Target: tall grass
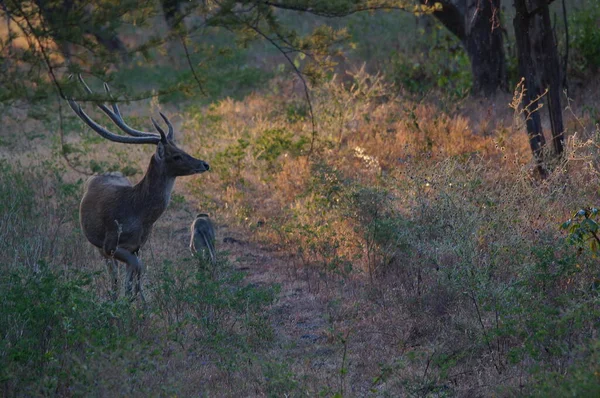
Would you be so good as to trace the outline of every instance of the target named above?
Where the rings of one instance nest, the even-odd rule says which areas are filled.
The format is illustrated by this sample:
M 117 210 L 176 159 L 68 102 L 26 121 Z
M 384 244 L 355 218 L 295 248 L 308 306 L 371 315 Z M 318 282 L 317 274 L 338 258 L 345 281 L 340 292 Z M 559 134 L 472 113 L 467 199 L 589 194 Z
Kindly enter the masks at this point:
M 334 79 L 313 91 L 314 132 L 305 103 L 294 97 L 292 84 L 275 80 L 272 94 L 252 94 L 243 102 L 227 99 L 209 106 L 182 109 L 185 149 L 211 163 L 211 173 L 180 181 L 173 202 L 142 253 L 147 269 L 148 308 L 109 298 L 109 285 L 100 257 L 81 235 L 76 214 L 83 183 L 53 160 L 25 165 L 2 163 L 0 177 L 0 333 L 0 381 L 4 395 L 272 395 L 426 396 L 547 395 L 593 395 L 597 394 L 599 305 L 597 257 L 589 247 L 573 245 L 560 225 L 580 209 L 597 204 L 599 131 L 584 119 L 569 119 L 568 154 L 546 181 L 536 179 L 526 138 L 507 106 L 509 97 L 487 105 L 483 116 L 479 104 L 444 106 L 405 99 L 378 77 L 359 69 L 348 83 Z M 226 259 L 214 269 L 188 256 L 186 229 L 196 206 L 212 213 L 219 222 L 240 229 L 247 239 L 275 250 L 252 267 L 271 269 L 273 280 L 287 280 L 287 288 L 247 283 L 244 273 Z M 92 159 L 109 168 L 125 162 L 135 176 L 145 167 L 152 149 L 99 151 L 108 144 L 81 137 L 71 142 L 89 151 L 77 154 L 81 166 Z M 240 253 L 255 250 L 248 244 L 237 249 Z
M 570 245 L 559 226 L 577 209 L 597 203 L 598 171 L 596 161 L 599 130 L 588 127 L 570 137 L 568 156 L 546 181 L 536 180 L 525 136 L 505 105 L 487 117 L 471 118 L 468 111 L 449 115 L 432 104 L 415 103 L 397 96 L 381 79 L 360 70 L 349 85 L 334 80 L 315 90 L 316 136 L 301 103 L 255 95 L 244 102 L 224 101 L 206 110 L 191 109 L 187 127 L 203 138 L 189 139 L 192 148 L 209 148 L 215 172 L 196 188 L 220 214 L 247 227 L 256 239 L 293 254 L 292 271 L 335 302 L 338 315 L 330 317 L 331 328 L 345 337 L 351 365 L 344 371 L 356 389 L 366 380 L 376 380 L 371 387 L 379 393 L 420 395 L 542 394 L 552 390 L 584 395 L 595 393 L 599 297 L 595 281 L 600 271 L 594 253 Z M 372 333 L 380 334 L 377 345 L 369 343 Z M 586 120 L 574 120 L 571 125 L 586 126 Z M 346 288 L 330 290 L 340 282 Z
M 258 354 L 266 342 L 273 340 L 273 331 L 264 314 L 265 308 L 275 299 L 276 287 L 247 285 L 244 275 L 224 259 L 214 271 L 201 261 L 180 254 L 186 240 L 171 242 L 168 248 L 145 260 L 153 266 L 146 277 L 150 303 L 143 308 L 125 299 L 111 300 L 109 286 L 100 256 L 83 238 L 77 222 L 78 201 L 81 194 L 81 182 L 69 183 L 63 180 L 65 170 L 57 163 L 47 161 L 29 166 L 1 164 L 0 181 L 0 338 L 0 387 L 3 396 L 164 395 L 215 394 L 231 390 L 235 393 L 273 388 L 268 382 L 257 384 L 243 381 L 260 379 L 261 363 L 276 365 L 277 361 Z M 256 360 L 257 369 L 241 365 Z M 206 383 L 210 378 L 219 379 L 218 383 Z M 165 239 L 159 229 L 158 238 Z

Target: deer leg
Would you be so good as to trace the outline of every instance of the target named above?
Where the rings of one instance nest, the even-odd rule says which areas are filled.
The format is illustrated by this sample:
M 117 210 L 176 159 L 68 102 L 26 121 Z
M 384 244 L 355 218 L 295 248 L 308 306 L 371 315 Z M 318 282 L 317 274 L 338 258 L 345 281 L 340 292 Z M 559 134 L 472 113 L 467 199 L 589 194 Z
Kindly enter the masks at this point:
M 141 293 L 141 282 L 140 282 L 142 266 L 141 263 L 136 255 L 126 250 L 121 248 L 117 248 L 113 253 L 113 257 L 121 261 L 126 263 L 127 274 L 126 287 L 126 294 L 130 297 L 132 297 L 132 291 L 134 276 L 137 278 L 135 292 L 136 294 Z M 141 298 L 143 299 L 143 295 Z
M 113 299 L 117 299 L 119 290 L 118 287 L 118 267 L 117 260 L 113 259 L 114 258 L 108 259 L 109 258 L 105 259 L 107 267 L 111 281 L 112 287 L 112 291 Z
M 143 263 L 140 258 L 138 253 L 135 253 L 136 257 L 138 261 L 138 267 L 137 272 L 135 272 L 136 281 L 135 288 L 135 295 L 139 294 L 141 301 L 145 303 L 145 298 L 142 291 L 141 284 L 141 280 L 144 269 L 144 267 Z

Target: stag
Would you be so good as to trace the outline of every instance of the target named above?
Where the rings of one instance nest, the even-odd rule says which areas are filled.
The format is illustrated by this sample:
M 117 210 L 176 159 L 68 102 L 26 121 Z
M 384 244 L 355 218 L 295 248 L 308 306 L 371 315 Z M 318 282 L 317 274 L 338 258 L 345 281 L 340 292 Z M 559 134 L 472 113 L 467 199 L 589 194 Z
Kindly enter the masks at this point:
M 83 232 L 90 243 L 96 247 L 104 257 L 112 280 L 112 286 L 115 296 L 118 291 L 117 273 L 118 267 L 117 261 L 125 263 L 127 272 L 126 289 L 127 296 L 132 297 L 132 286 L 135 277 L 135 293 L 144 301 L 141 285 L 143 265 L 139 257 L 139 251 L 148 239 L 154 224 L 167 208 L 176 177 L 198 174 L 209 170 L 209 165 L 202 160 L 195 158 L 176 146 L 174 139 L 174 129 L 168 118 L 162 112 L 160 115 L 168 127 L 168 134 L 163 130 L 155 120 L 150 118 L 158 134 L 136 130 L 126 124 L 117 105 L 112 103 L 112 110 L 103 103 L 97 103 L 98 107 L 128 136 L 114 134 L 91 119 L 74 99 L 68 99 L 69 105 L 78 117 L 102 137 L 111 141 L 126 144 L 149 144 L 156 145 L 156 150 L 142 179 L 134 186 L 121 173 L 112 173 L 90 177 L 85 185 L 85 191 L 80 206 L 80 221 Z M 88 93 L 93 93 L 80 75 L 79 80 Z M 110 97 L 110 90 L 105 82 L 104 87 Z
M 190 251 L 194 254 L 199 254 L 204 258 L 208 257 L 212 264 L 216 264 L 216 254 L 214 245 L 215 239 L 215 232 L 214 227 L 208 215 L 204 213 L 199 213 L 191 226 Z

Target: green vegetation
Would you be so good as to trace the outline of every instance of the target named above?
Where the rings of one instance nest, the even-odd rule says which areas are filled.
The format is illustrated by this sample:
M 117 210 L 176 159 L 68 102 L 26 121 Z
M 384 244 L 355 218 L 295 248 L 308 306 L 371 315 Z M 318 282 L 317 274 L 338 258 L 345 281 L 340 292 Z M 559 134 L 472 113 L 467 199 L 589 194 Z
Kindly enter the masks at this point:
M 566 149 L 544 180 L 539 176 L 524 129 L 523 84 L 511 98 L 502 92 L 495 98 L 470 97 L 476 83 L 464 42 L 415 8 L 417 14 L 383 10 L 353 12 L 364 2 L 277 2 L 290 8 L 313 7 L 307 13 L 249 2 L 191 2 L 184 22 L 168 30 L 158 2 L 134 9 L 136 2 L 93 1 L 112 10 L 95 15 L 94 23 L 123 41 L 128 53 L 106 49 L 93 30 L 76 30 L 75 61 L 67 65 L 47 25 L 34 2 L 4 2 L 14 14 L 11 29 L 35 15 L 29 28 L 38 46 L 0 29 L 1 104 L 0 171 L 0 386 L 3 396 L 306 396 L 345 397 L 598 396 L 600 392 L 600 313 L 599 218 L 600 154 L 597 3 L 581 0 L 569 15 L 571 38 L 570 88 L 565 119 Z M 83 125 L 56 93 L 56 82 L 69 94 L 77 93 L 66 74 L 83 71 L 96 93 L 108 79 L 127 124 L 149 130 L 149 116 L 164 112 L 175 122 L 177 143 L 211 165 L 208 173 L 179 179 L 167 208 L 140 254 L 144 264 L 145 303 L 111 295 L 111 282 L 99 253 L 83 237 L 77 216 L 86 173 L 121 172 L 135 182 L 140 179 L 156 147 L 110 143 Z M 197 212 L 209 212 L 217 228 L 217 265 L 189 255 L 189 226 Z M 513 37 L 506 44 L 511 79 L 519 75 Z M 89 101 L 84 110 L 116 133 L 117 129 Z M 372 6 L 408 7 L 405 2 L 374 1 Z M 48 55 L 58 79 L 53 82 L 42 55 Z M 540 111 L 546 111 L 549 99 L 542 95 Z
M 431 33 L 424 30 L 419 30 L 420 39 L 418 43 L 421 50 L 415 54 L 409 54 L 398 52 L 391 55 L 391 75 L 397 85 L 412 93 L 423 95 L 432 90 L 440 90 L 453 97 L 463 98 L 469 94 L 473 84 L 468 57 L 458 40 L 447 32 L 443 31 L 443 27 L 439 24 L 435 24 Z
M 274 339 L 273 330 L 266 317 L 265 308 L 275 300 L 278 289 L 275 285 L 260 287 L 245 282 L 245 275 L 223 259 L 214 270 L 200 260 L 183 258 L 172 261 L 164 260 L 152 274 L 150 303 L 142 308 L 123 298 L 113 302 L 98 282 L 105 278 L 100 261 L 88 261 L 96 254 L 82 246 L 83 238 L 77 228 L 70 232 L 66 226 L 75 224 L 80 186 L 62 182 L 63 169 L 51 164 L 25 171 L 22 166 L 12 167 L 3 163 L 0 177 L 2 253 L 0 265 L 0 330 L 3 337 L 0 343 L 0 383 L 5 396 L 27 396 L 110 394 L 148 394 L 181 392 L 187 390 L 188 377 L 171 378 L 168 362 L 184 363 L 190 358 L 199 358 L 209 373 L 246 374 L 244 363 L 254 361 L 266 367 L 285 367 L 255 353 Z M 52 187 L 55 197 L 42 196 L 45 189 Z M 205 386 L 203 391 L 210 392 L 211 386 Z
M 600 6 L 597 2 L 591 1 L 587 1 L 582 8 L 576 10 L 570 18 L 570 24 L 573 30 L 572 35 L 572 44 L 575 51 L 574 57 L 575 61 L 571 64 L 577 72 L 585 74 L 589 70 L 597 71 L 600 66 L 600 33 L 598 29 L 598 21 L 600 18 Z
M 578 396 L 593 395 L 598 373 L 596 334 L 600 304 L 597 288 L 598 266 L 594 248 L 581 250 L 578 245 L 594 241 L 596 210 L 585 211 L 568 224 L 570 236 L 559 227 L 580 204 L 595 200 L 598 184 L 595 159 L 597 130 L 590 132 L 591 140 L 572 142 L 570 160 L 541 185 L 532 176 L 532 165 L 522 157 L 528 148 L 498 120 L 487 121 L 486 128 L 499 133 L 487 137 L 475 133 L 464 116 L 448 114 L 435 106 L 404 99 L 377 102 L 392 90 L 381 80 L 362 71 L 355 75 L 351 90 L 332 80 L 315 92 L 319 136 L 310 157 L 294 155 L 294 150 L 274 151 L 267 174 L 262 159 L 253 155 L 264 151 L 264 133 L 274 134 L 266 126 L 287 124 L 290 131 L 301 131 L 308 121 L 289 117 L 295 102 L 276 102 L 270 97 L 252 97 L 241 103 L 223 102 L 201 114 L 215 122 L 206 128 L 223 131 L 253 117 L 252 122 L 243 124 L 243 148 L 236 142 L 231 148 L 220 137 L 208 143 L 201 132 L 191 145 L 238 149 L 236 176 L 221 180 L 212 176 L 200 183 L 211 196 L 227 188 L 218 212 L 242 223 L 264 244 L 274 245 L 293 255 L 301 270 L 297 277 L 327 297 L 329 335 L 347 335 L 347 362 L 338 376 L 354 387 L 369 379 L 375 393 L 454 396 L 476 392 L 542 396 L 553 389 Z M 342 391 L 339 383 L 329 382 L 317 389 L 330 396 Z M 479 373 L 491 387 L 477 387 L 472 378 L 475 367 Z M 364 343 L 380 333 L 376 344 Z M 251 227 L 266 219 L 264 227 Z M 297 140 L 309 137 L 298 133 Z

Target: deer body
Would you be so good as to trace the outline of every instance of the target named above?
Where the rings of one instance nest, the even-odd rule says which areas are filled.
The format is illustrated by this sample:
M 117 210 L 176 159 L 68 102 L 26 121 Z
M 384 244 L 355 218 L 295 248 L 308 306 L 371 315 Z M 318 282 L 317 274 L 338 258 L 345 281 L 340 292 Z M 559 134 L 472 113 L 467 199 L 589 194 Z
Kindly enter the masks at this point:
M 142 132 L 131 128 L 125 124 L 117 106 L 113 105 L 112 111 L 102 104 L 98 106 L 124 131 L 132 137 L 121 136 L 113 134 L 90 119 L 75 101 L 69 100 L 70 107 L 82 120 L 103 137 L 113 141 L 131 144 L 155 144 L 157 148 L 143 178 L 135 186 L 119 173 L 111 173 L 92 177 L 87 181 L 84 194 L 80 206 L 80 221 L 83 232 L 90 243 L 99 249 L 100 253 L 106 258 L 115 294 L 117 290 L 117 260 L 125 263 L 127 268 L 127 277 L 126 292 L 131 295 L 132 285 L 135 278 L 135 291 L 143 298 L 141 287 L 141 276 L 143 265 L 138 256 L 140 249 L 148 239 L 154 224 L 167 208 L 176 177 L 197 174 L 209 170 L 209 164 L 191 156 L 176 146 L 173 140 L 173 128 L 167 117 L 160 113 L 170 129 L 167 135 L 152 118 L 152 121 L 159 134 Z M 81 81 L 88 92 L 92 92 L 80 76 Z M 107 84 L 104 89 L 109 92 Z
M 119 242 L 119 247 L 123 247 L 132 252 L 137 252 L 147 240 L 154 224 L 166 209 L 168 205 L 175 178 L 166 178 L 158 179 L 158 184 L 148 180 L 153 180 L 150 176 L 154 173 L 152 161 L 144 178 L 134 186 L 124 177 L 112 174 L 91 177 L 87 182 L 85 192 L 80 207 L 80 220 L 83 232 L 90 243 L 104 251 L 106 255 L 110 256 L 113 241 Z

